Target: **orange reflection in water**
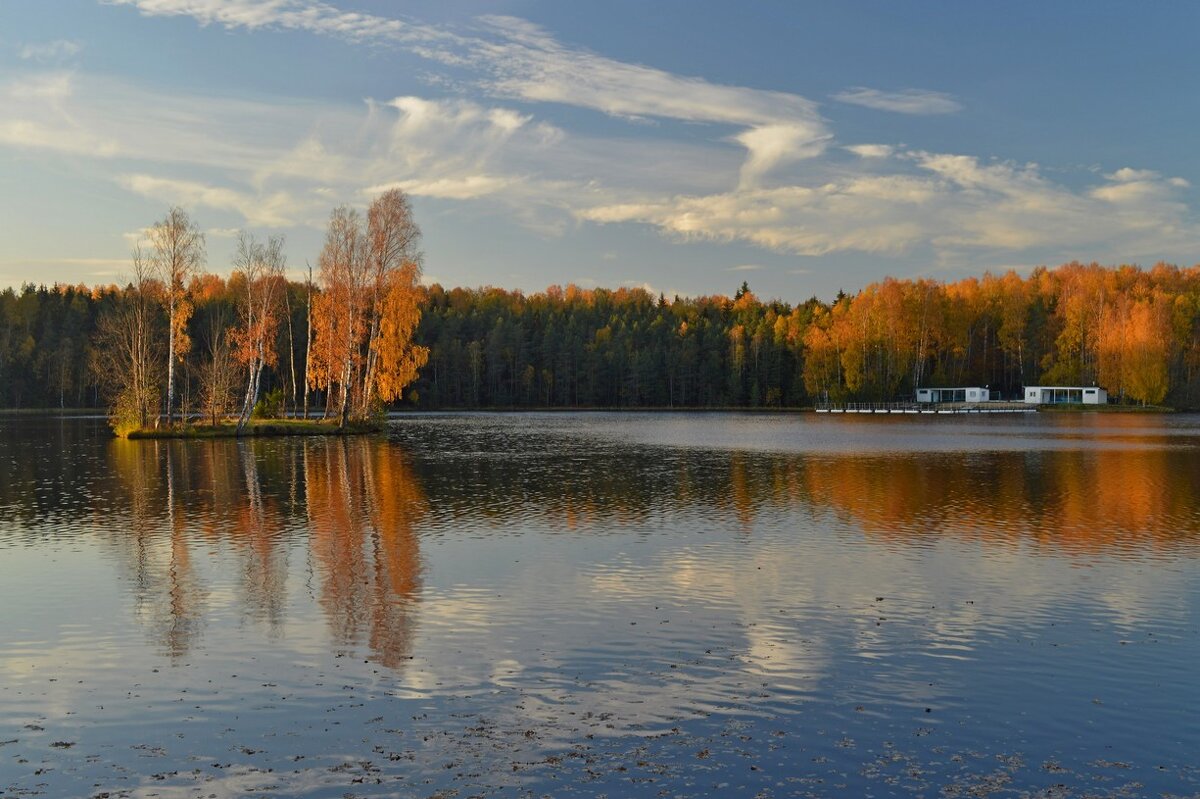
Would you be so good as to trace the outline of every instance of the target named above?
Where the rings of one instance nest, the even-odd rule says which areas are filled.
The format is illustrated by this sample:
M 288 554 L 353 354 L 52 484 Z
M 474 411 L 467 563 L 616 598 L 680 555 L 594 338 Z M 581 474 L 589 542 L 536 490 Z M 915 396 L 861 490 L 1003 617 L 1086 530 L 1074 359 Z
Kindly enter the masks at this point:
M 849 457 L 823 461 L 805 470 L 806 488 L 813 506 L 829 508 L 873 537 L 908 543 L 951 535 L 1003 546 L 1030 540 L 1040 546 L 1078 554 L 1119 553 L 1195 545 L 1198 525 L 1197 478 L 1187 450 L 1156 448 L 997 453 L 985 457 L 925 452 L 900 458 Z
M 310 550 L 320 575 L 320 600 L 336 641 L 351 644 L 366 630 L 372 654 L 385 666 L 397 667 L 411 648 L 414 604 L 420 589 L 420 551 L 413 525 L 425 514 L 427 507 L 424 495 L 400 449 L 365 440 L 342 440 L 305 446 L 303 457 L 305 504 L 310 534 Z
M 190 650 L 201 628 L 208 591 L 195 569 L 187 524 L 188 516 L 178 492 L 186 477 L 181 475 L 171 448 L 156 442 L 136 442 L 117 440 L 111 444 L 110 461 L 128 511 L 127 524 L 113 530 L 109 540 L 123 556 L 119 559 L 133 587 L 134 610 L 136 617 L 152 630 L 166 652 L 174 658 L 182 657 Z
M 211 588 L 206 582 L 227 581 L 230 575 L 216 571 L 203 577 L 204 553 L 231 552 L 239 564 L 235 577 L 241 614 L 279 631 L 288 614 L 288 544 L 301 532 L 319 578 L 317 598 L 338 646 L 365 640 L 376 660 L 392 668 L 406 660 L 412 633 L 412 618 L 420 590 L 421 559 L 414 524 L 426 513 L 427 502 L 402 450 L 379 440 L 330 438 L 280 446 L 254 441 L 112 441 L 109 451 L 116 505 L 127 513 L 127 524 L 100 524 L 134 587 L 135 614 L 173 657 L 188 653 L 203 628 Z

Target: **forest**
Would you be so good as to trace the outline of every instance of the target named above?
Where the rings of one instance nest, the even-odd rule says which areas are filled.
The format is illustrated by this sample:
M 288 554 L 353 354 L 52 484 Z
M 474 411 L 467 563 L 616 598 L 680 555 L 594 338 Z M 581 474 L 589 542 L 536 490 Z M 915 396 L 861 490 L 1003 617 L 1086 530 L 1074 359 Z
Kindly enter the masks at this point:
M 418 234 L 403 201 L 404 224 L 385 268 L 372 253 L 371 230 L 353 211 L 335 210 L 318 280 L 286 280 L 277 240 L 260 243 L 248 236 L 227 276 L 194 270 L 175 289 L 186 315 L 170 311 L 168 284 L 148 272 L 122 286 L 25 286 L 0 292 L 0 406 L 7 408 L 106 407 L 115 403 L 114 364 L 106 356 L 113 318 L 142 290 L 150 297 L 146 323 L 162 345 L 146 378 L 143 413 L 236 414 L 269 399 L 275 413 L 304 412 L 330 417 L 385 408 L 795 408 L 825 401 L 904 399 L 918 386 L 982 385 L 1014 398 L 1025 384 L 1101 384 L 1118 403 L 1200 409 L 1200 267 L 1070 264 L 952 281 L 887 279 L 826 302 L 813 298 L 796 304 L 758 298 L 744 282 L 733 296 L 655 297 L 643 290 L 552 286 L 535 294 L 492 288 L 421 287 Z M 262 324 L 254 326 L 254 287 L 273 286 L 273 298 L 260 301 Z M 337 263 L 354 265 L 361 273 L 338 275 Z

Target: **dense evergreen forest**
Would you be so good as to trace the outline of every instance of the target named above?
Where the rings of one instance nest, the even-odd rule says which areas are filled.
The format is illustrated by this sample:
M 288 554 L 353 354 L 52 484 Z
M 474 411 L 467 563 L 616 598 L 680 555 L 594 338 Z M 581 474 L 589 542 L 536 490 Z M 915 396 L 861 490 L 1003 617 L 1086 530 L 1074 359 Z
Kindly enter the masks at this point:
M 415 344 L 429 349 L 428 361 L 395 407 L 441 408 L 510 407 L 797 407 L 823 400 L 890 400 L 912 395 L 916 385 L 988 385 L 1009 397 L 1027 383 L 1103 385 L 1114 401 L 1200 408 L 1200 268 L 1070 265 L 1019 275 L 1012 272 L 952 282 L 886 279 L 828 303 L 814 298 L 796 305 L 759 299 L 745 284 L 733 297 L 666 298 L 635 289 L 552 288 L 534 295 L 494 288 L 422 288 Z M 0 407 L 99 407 L 105 404 L 103 364 L 96 351 L 97 327 L 129 287 L 27 286 L 0 292 Z M 179 357 L 177 406 L 202 411 L 201 384 L 214 359 L 215 331 L 235 316 L 246 277 L 236 269 L 228 280 L 211 274 L 192 277 L 186 335 L 192 347 Z M 262 389 L 293 409 L 302 404 L 310 298 L 321 294 L 317 286 L 288 281 L 282 298 L 283 316 L 272 330 L 274 350 L 262 371 Z M 330 398 L 317 390 L 310 401 L 321 412 Z

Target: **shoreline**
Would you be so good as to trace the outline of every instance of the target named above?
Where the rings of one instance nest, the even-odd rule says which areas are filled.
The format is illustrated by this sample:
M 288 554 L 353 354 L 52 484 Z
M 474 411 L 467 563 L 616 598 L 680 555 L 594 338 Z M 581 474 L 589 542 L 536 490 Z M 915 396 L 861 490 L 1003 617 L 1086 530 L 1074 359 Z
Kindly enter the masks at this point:
M 1185 409 L 1177 409 L 1165 406 L 1151 405 L 1144 406 L 1115 404 L 1097 405 L 1065 404 L 1036 405 L 1041 412 L 1060 413 L 1124 413 L 1147 414 L 1170 414 L 1192 412 Z
M 760 407 L 723 406 L 697 407 L 630 406 L 621 407 L 601 406 L 512 406 L 492 407 L 486 406 L 427 408 L 410 408 L 388 411 L 388 419 L 396 419 L 412 415 L 443 413 L 495 413 L 499 414 L 536 413 L 691 413 L 801 414 L 817 412 L 816 406 Z M 1180 409 L 1162 406 L 1114 405 L 1101 406 L 1067 405 L 1030 405 L 1028 409 L 1043 412 L 1084 413 L 1145 413 L 1162 414 L 1197 413 L 1200 409 Z
M 46 407 L 38 408 L 0 408 L 0 416 L 79 416 L 84 415 L 107 416 L 108 410 L 102 407 L 89 408 L 85 407 L 74 408 Z
M 340 427 L 335 420 L 301 420 L 253 420 L 239 433 L 236 423 L 172 426 L 134 430 L 120 437 L 132 440 L 165 439 L 196 439 L 307 436 L 361 435 L 383 432 L 386 428 L 386 421 L 369 420 L 348 423 L 346 427 Z
M 386 419 L 398 419 L 406 416 L 436 413 L 491 413 L 506 414 L 529 413 L 708 413 L 787 414 L 813 413 L 817 409 L 811 405 L 798 406 L 770 407 L 715 406 L 703 407 L 626 406 L 487 406 L 395 409 L 387 412 Z M 338 433 L 337 429 L 328 430 L 330 420 L 275 419 L 252 422 L 243 435 L 326 435 Z M 1107 413 L 1174 414 L 1198 413 L 1200 409 L 1109 404 L 1101 406 L 1065 405 L 1032 405 L 1042 413 Z M 182 431 L 176 428 L 139 430 L 127 437 L 140 438 L 230 437 L 236 434 L 225 430 L 236 425 L 218 425 L 217 431 L 206 423 L 186 426 Z M 50 408 L 0 408 L 0 417 L 108 417 L 105 408 Z M 365 423 L 371 429 L 363 429 L 363 423 L 349 425 L 346 432 L 377 432 L 384 429 L 384 423 Z M 285 430 L 252 432 L 251 427 L 290 427 L 299 424 L 310 426 L 312 430 Z

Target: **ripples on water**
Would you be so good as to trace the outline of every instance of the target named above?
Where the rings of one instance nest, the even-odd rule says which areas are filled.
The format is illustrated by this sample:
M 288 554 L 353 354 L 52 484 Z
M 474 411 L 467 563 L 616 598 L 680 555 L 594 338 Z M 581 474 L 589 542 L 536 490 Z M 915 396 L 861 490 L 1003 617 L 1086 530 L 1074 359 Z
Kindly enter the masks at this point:
M 1200 430 L 1194 417 L 1038 416 L 996 419 L 831 419 L 812 416 L 705 414 L 472 414 L 401 417 L 386 438 L 183 442 L 112 442 L 101 420 L 0 417 L 0 795 L 99 796 L 682 795 L 1191 795 L 1200 790 L 1196 607 Z

